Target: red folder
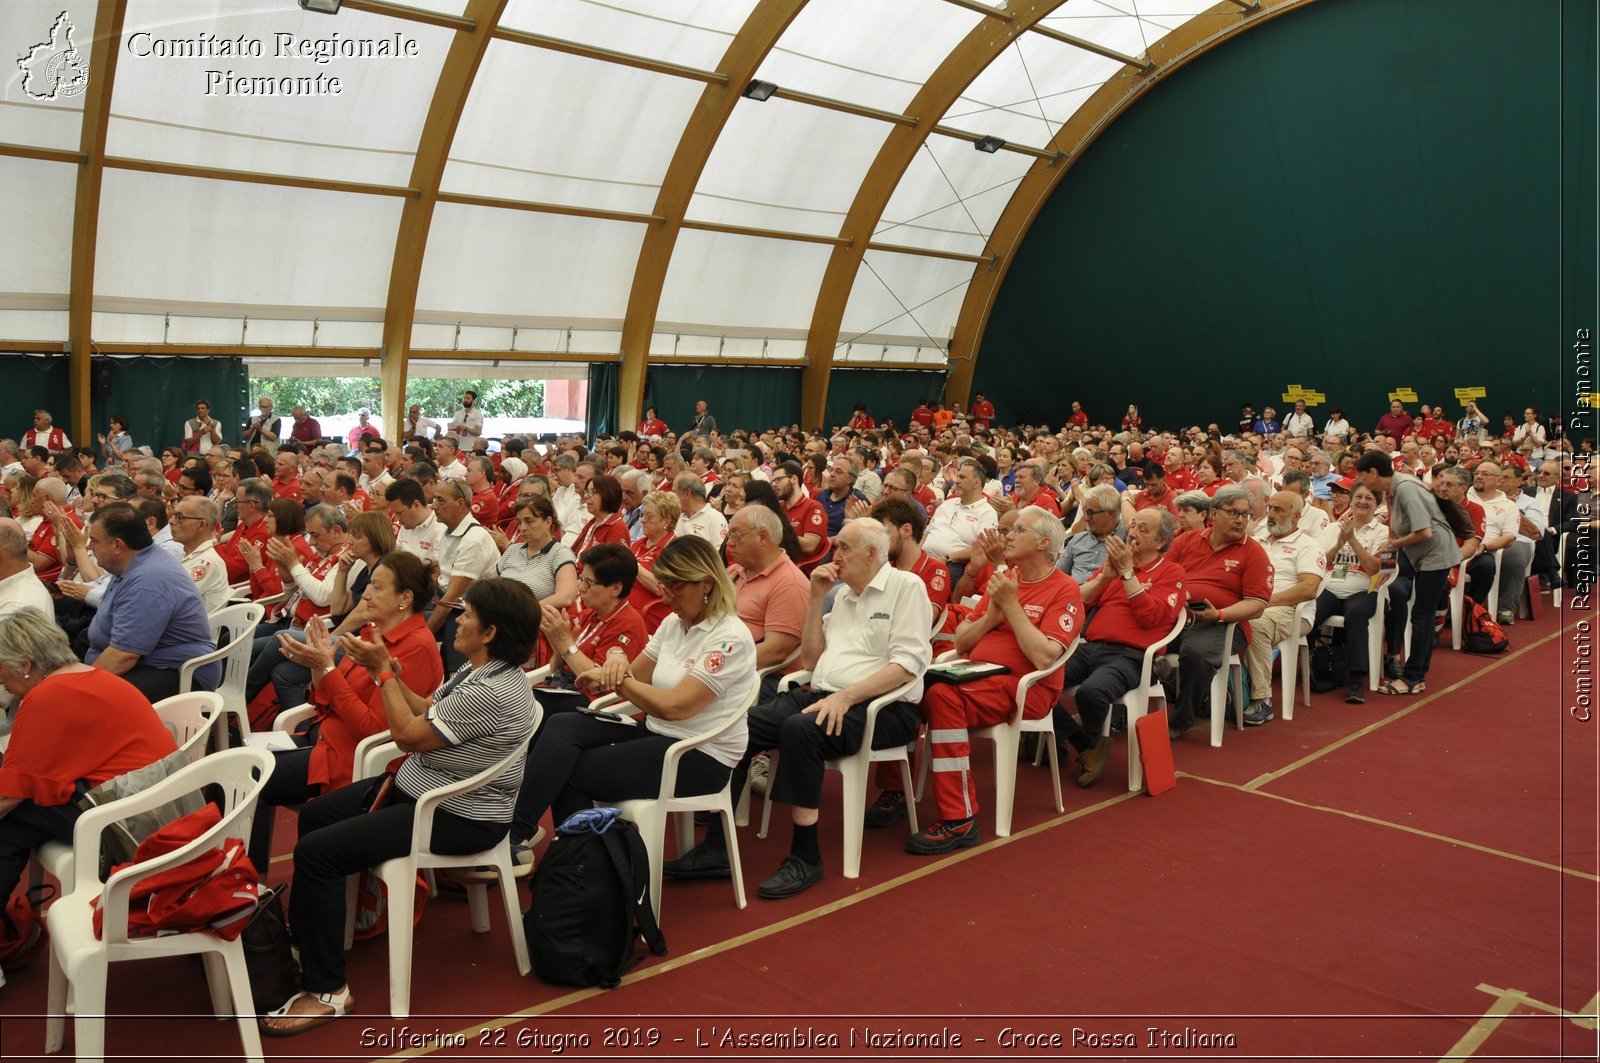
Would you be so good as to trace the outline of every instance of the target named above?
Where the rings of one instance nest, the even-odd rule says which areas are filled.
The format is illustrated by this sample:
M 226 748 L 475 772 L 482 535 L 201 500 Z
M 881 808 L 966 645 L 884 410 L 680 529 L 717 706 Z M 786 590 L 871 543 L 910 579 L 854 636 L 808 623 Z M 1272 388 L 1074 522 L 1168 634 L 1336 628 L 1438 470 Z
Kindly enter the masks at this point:
M 1139 745 L 1139 754 L 1144 775 L 1145 791 L 1152 796 L 1160 794 L 1175 787 L 1176 781 L 1168 727 L 1168 720 L 1165 712 L 1155 712 L 1140 717 L 1135 723 Z

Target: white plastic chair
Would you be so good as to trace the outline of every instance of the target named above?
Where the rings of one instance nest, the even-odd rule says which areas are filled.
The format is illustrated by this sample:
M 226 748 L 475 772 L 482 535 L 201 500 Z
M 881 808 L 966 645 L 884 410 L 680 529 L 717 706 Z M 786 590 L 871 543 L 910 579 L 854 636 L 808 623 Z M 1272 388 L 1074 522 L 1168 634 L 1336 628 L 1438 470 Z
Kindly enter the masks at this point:
M 510 768 L 527 750 L 526 736 L 507 756 L 470 778 L 432 789 L 417 798 L 410 854 L 382 862 L 374 870 L 383 883 L 387 895 L 391 1015 L 396 1018 L 410 1017 L 415 886 L 419 871 L 428 869 L 489 867 L 495 872 L 502 895 L 519 972 L 525 976 L 532 970 L 512 867 L 509 833 L 489 850 L 463 855 L 436 854 L 430 849 L 434 812 L 445 799 L 484 787 Z M 486 882 L 466 883 L 473 930 L 486 934 L 489 924 Z M 364 752 L 367 765 L 386 763 L 400 752 L 398 745 L 388 742 L 369 745 Z M 354 918 L 354 906 L 347 906 L 347 931 Z M 536 707 L 532 726 L 537 729 L 543 711 Z
M 1128 750 L 1128 792 L 1139 792 L 1143 787 L 1143 772 L 1136 722 L 1151 711 L 1151 703 L 1157 701 L 1165 705 L 1166 695 L 1164 687 L 1154 676 L 1153 665 L 1158 652 L 1178 636 L 1188 619 L 1181 608 L 1167 637 L 1154 643 L 1144 652 L 1140 682 L 1113 703 L 1102 727 L 1101 737 L 1109 737 L 1115 708 L 1122 707 L 1125 713 Z M 1075 691 L 1076 686 L 1066 693 Z
M 654 797 L 610 802 L 620 809 L 623 818 L 635 824 L 649 856 L 650 872 L 650 899 L 658 924 L 661 919 L 661 896 L 663 872 L 664 838 L 668 816 L 674 815 L 678 854 L 687 853 L 694 843 L 694 813 L 698 811 L 714 812 L 721 815 L 736 904 L 742 910 L 747 904 L 738 848 L 730 779 L 717 793 L 694 796 L 677 796 L 676 789 L 679 763 L 686 752 L 714 741 L 736 723 L 746 718 L 748 712 L 731 715 L 716 728 L 700 736 L 676 740 L 667 748 L 663 762 L 659 793 Z
M 1367 635 L 1368 645 L 1368 679 L 1369 689 L 1376 691 L 1382 683 L 1383 653 L 1385 646 L 1385 616 L 1388 599 L 1388 588 L 1398 577 L 1398 569 L 1392 569 L 1383 575 L 1375 591 L 1377 598 L 1377 609 L 1373 617 L 1369 618 Z M 1324 629 L 1345 628 L 1343 615 L 1327 617 L 1323 625 Z M 1456 615 L 1456 593 L 1463 590 L 1463 580 L 1458 580 L 1457 587 L 1452 589 L 1451 601 L 1452 617 Z M 1452 624 L 1455 637 L 1459 638 L 1459 621 Z
M 151 937 L 128 936 L 129 895 L 134 885 L 152 874 L 180 865 L 232 838 L 247 842 L 255 803 L 275 764 L 271 755 L 260 749 L 234 749 L 206 756 L 141 793 L 87 811 L 76 820 L 73 849 L 98 854 L 102 832 L 112 823 L 213 784 L 223 788 L 225 811 L 220 822 L 200 837 L 163 856 L 117 871 L 100 890 L 97 859 L 77 861 L 71 890 L 48 909 L 46 919 L 51 940 L 45 1052 L 54 1053 L 63 1047 L 66 1014 L 70 1008 L 74 1017 L 75 1047 L 79 1060 L 104 1058 L 107 971 L 111 962 L 198 953 L 203 957 L 213 1009 L 219 1018 L 232 1014 L 238 1022 L 246 1058 L 260 1063 L 263 1056 L 242 940 L 227 941 L 202 931 Z M 104 912 L 102 937 L 95 935 L 91 900 L 100 895 Z
M 1018 752 L 1023 732 L 1040 733 L 1039 744 L 1045 749 L 1049 759 L 1057 814 L 1064 811 L 1052 710 L 1037 719 L 1024 719 L 1026 696 L 1036 683 L 1063 668 L 1081 640 L 1076 638 L 1047 666 L 1024 675 L 1017 686 L 1014 717 L 1009 722 L 969 730 L 969 741 L 987 739 L 996 743 L 996 836 L 1010 836 L 1014 805 Z
M 255 631 L 264 614 L 264 608 L 256 602 L 228 605 L 207 615 L 213 640 L 221 641 L 225 631 L 230 641 L 219 649 L 188 660 L 180 670 L 179 692 L 184 693 L 191 691 L 195 674 L 202 666 L 221 661 L 223 673 L 215 691 L 222 697 L 222 712 L 216 716 L 214 749 L 227 749 L 227 716 L 236 718 L 241 735 L 248 737 L 250 730 L 245 692 Z
M 909 757 L 917 745 L 915 736 L 909 744 L 883 749 L 872 749 L 878 712 L 884 707 L 901 700 L 922 681 L 919 677 L 871 701 L 866 708 L 866 721 L 860 747 L 855 754 L 826 761 L 825 769 L 839 772 L 842 778 L 844 878 L 859 878 L 865 814 L 866 790 L 873 763 L 884 761 L 898 761 L 902 767 L 902 780 L 905 793 L 912 794 L 913 782 Z M 765 838 L 769 827 L 772 802 L 771 796 L 780 760 L 774 753 L 769 770 L 768 790 L 758 837 Z M 812 672 L 798 671 L 784 677 L 779 684 L 780 691 L 809 682 Z M 912 835 L 918 831 L 915 804 L 908 799 L 907 810 Z
M 205 754 L 205 742 L 221 709 L 221 697 L 213 692 L 192 692 L 171 696 L 152 706 L 184 755 L 187 764 L 193 764 Z M 63 894 L 74 886 L 74 846 L 52 841 L 41 845 L 31 866 L 30 885 L 40 885 L 43 873 L 48 873 L 57 879 Z
M 1295 679 L 1299 678 L 1306 706 L 1311 705 L 1309 635 L 1309 627 L 1314 618 L 1316 596 L 1302 603 L 1296 608 L 1296 632 L 1275 645 L 1279 651 L 1282 692 L 1283 720 L 1292 722 L 1294 711 L 1294 697 Z M 1296 633 L 1302 624 L 1308 629 L 1306 634 Z
M 1494 560 L 1494 575 L 1486 601 L 1486 609 L 1492 619 L 1498 618 L 1498 607 L 1500 595 L 1500 581 L 1505 549 L 1493 550 Z
M 1230 677 L 1237 671 L 1240 678 L 1236 691 L 1235 719 L 1237 729 L 1244 729 L 1243 712 L 1247 697 L 1245 687 L 1248 679 L 1239 654 L 1230 651 L 1237 622 L 1231 622 L 1226 625 L 1222 644 L 1225 655 L 1224 663 L 1215 673 L 1210 690 L 1211 730 L 1210 743 L 1211 747 L 1221 747 L 1228 709 L 1228 693 Z

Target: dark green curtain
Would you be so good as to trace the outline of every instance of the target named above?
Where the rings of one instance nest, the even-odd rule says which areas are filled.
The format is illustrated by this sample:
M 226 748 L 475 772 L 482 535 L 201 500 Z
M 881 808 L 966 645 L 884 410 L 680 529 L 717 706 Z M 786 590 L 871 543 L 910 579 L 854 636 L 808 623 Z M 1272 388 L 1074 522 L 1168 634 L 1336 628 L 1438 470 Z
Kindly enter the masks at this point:
M 661 419 L 674 431 L 683 432 L 692 419 L 696 402 L 703 398 L 724 434 L 735 428 L 761 430 L 795 423 L 800 412 L 801 368 L 698 365 L 653 365 L 648 368 L 644 407 L 655 406 Z
M 135 446 L 148 446 L 158 455 L 163 447 L 181 443 L 183 423 L 194 416 L 194 403 L 203 399 L 211 403 L 212 415 L 221 423 L 225 442 L 238 442 L 248 407 L 249 376 L 243 359 L 230 357 L 108 357 L 93 359 L 94 373 L 109 365 L 110 387 L 105 397 L 92 399 L 91 410 L 96 433 L 105 431 L 111 413 L 126 415 Z
M 1344 0 L 1312 4 L 1241 35 L 1168 77 L 1104 131 L 1063 179 L 1019 247 L 986 329 L 974 383 L 996 404 L 999 421 L 1062 424 L 1075 398 L 1094 419 L 1115 423 L 1132 402 L 1152 425 L 1233 420 L 1242 402 L 1282 409 L 1294 384 L 1327 396 L 1312 412 L 1320 423 L 1334 403 L 1368 431 L 1388 406 L 1388 392 L 1404 388 L 1460 417 L 1456 389 L 1486 388 L 1488 414 L 1553 405 L 1577 327 L 1594 327 L 1594 4 L 1518 3 L 1513 19 L 1504 0 Z M 1570 324 L 1561 328 L 1563 244 L 1570 241 Z M 1563 44 L 1573 77 L 1563 112 Z M 1572 181 L 1559 181 L 1565 149 Z
M 827 428 L 845 425 L 849 420 L 857 403 L 865 404 L 867 411 L 879 424 L 891 417 L 899 428 L 907 425 L 919 399 L 927 399 L 930 405 L 943 397 L 946 375 L 944 370 L 932 371 L 882 369 L 843 369 L 836 366 L 830 376 L 825 416 Z
M 588 439 L 592 441 L 602 435 L 613 434 L 621 429 L 617 417 L 619 364 L 611 362 L 600 362 L 589 365 L 586 423 Z
M 69 360 L 65 354 L 48 356 L 0 352 L 0 377 L 6 381 L 0 391 L 0 437 L 18 440 L 32 425 L 33 410 L 42 408 L 51 411 L 54 424 L 64 429 L 76 445 L 92 445 L 92 438 L 88 441 L 76 439 L 71 422 Z
M 1561 398 L 1566 410 L 1568 427 L 1575 437 L 1595 437 L 1596 411 L 1577 404 L 1576 397 L 1600 391 L 1599 355 L 1600 297 L 1595 239 L 1597 223 L 1597 93 L 1596 6 L 1587 2 L 1559 4 L 1562 15 L 1562 163 L 1563 337 Z

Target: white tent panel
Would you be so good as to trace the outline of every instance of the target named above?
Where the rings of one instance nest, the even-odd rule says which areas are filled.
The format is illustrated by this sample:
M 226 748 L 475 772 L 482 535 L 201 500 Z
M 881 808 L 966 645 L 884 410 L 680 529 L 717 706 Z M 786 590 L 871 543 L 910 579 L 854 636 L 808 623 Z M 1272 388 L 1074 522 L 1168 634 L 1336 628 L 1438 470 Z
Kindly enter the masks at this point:
M 942 124 L 984 135 L 996 135 L 1012 143 L 1042 148 L 1047 145 L 1074 111 L 1106 80 L 1125 68 L 1120 62 L 1037 34 L 1025 34 L 1017 39 L 978 76 L 940 120 Z
M 835 236 L 865 174 L 891 127 L 885 122 L 776 99 L 760 102 L 740 99 L 707 162 L 687 215 L 692 219 Z
M 174 302 L 214 305 L 223 312 L 251 313 L 253 308 L 297 308 L 300 317 L 311 307 L 370 310 L 384 307 L 401 205 L 400 199 L 112 170 L 104 175 L 95 281 L 96 296 L 149 301 L 157 311 Z M 332 311 L 314 316 L 339 316 Z
M 442 188 L 451 192 L 645 213 L 650 212 L 680 136 L 703 88 L 698 82 L 497 40 L 485 55 L 460 121 Z
M 872 238 L 880 242 L 983 254 L 987 238 L 1015 187 L 1035 161 L 1032 157 L 1014 152 L 977 152 L 970 142 L 935 135 L 927 140 L 903 174 Z
M 941 367 L 948 364 L 948 351 L 943 347 L 935 347 L 926 345 L 881 343 L 858 340 L 853 342 L 842 342 L 834 353 L 834 364 L 855 367 L 866 367 L 887 362 L 896 363 L 914 362 L 932 367 Z
M 806 344 L 804 338 L 748 335 L 707 336 L 682 333 L 655 333 L 651 336 L 649 353 L 652 358 L 661 357 L 697 358 L 712 361 L 720 359 L 762 359 L 777 362 L 796 362 L 804 360 Z
M 415 149 L 453 32 L 443 28 L 350 10 L 331 20 L 287 5 L 242 10 L 225 0 L 130 0 L 123 46 L 118 61 L 107 152 L 112 155 L 249 171 L 397 185 L 409 183 Z
M 20 341 L 66 341 L 69 335 L 68 312 L 64 310 L 0 309 L 0 336 L 7 340 Z
M 92 80 L 90 62 L 98 5 L 91 0 L 8 0 L 0 6 L 0 39 L 8 56 L 0 77 L 0 142 L 73 150 L 80 148 L 85 75 Z M 58 28 L 58 22 L 64 15 L 67 21 Z
M 1061 7 L 1040 21 L 1042 25 L 1136 57 L 1142 57 L 1149 47 L 1173 28 L 1218 5 L 1208 0 L 1068 0 Z M 1238 9 L 1232 9 L 1211 17 L 1221 20 L 1238 21 Z
M 590 0 L 511 0 L 501 18 L 502 26 L 699 69 L 715 69 L 754 5 L 756 0 L 629 0 L 625 3 L 603 3 Z
M 779 43 L 761 64 L 758 78 L 789 88 L 895 112 L 903 111 L 927 79 L 959 41 L 982 19 L 981 15 L 939 0 L 876 0 L 866 5 L 857 0 L 811 0 L 787 29 Z
M 417 302 L 419 317 L 428 313 L 489 315 L 506 319 L 507 325 L 521 323 L 560 326 L 598 320 L 618 328 L 625 313 L 634 268 L 645 232 L 643 225 L 578 217 L 444 203 L 436 207 L 422 269 Z
M 664 285 L 657 316 L 658 331 L 685 331 L 700 334 L 722 334 L 724 329 L 765 331 L 808 328 L 831 248 L 825 245 L 685 230 L 679 234 Z
M 911 342 L 943 347 L 952 334 L 964 294 L 975 268 L 972 263 L 945 259 L 868 251 L 857 273 L 841 324 L 840 342 Z
M 67 294 L 70 287 L 70 269 L 77 172 L 76 166 L 11 157 L 0 157 L 0 187 L 5 190 L 4 220 L 0 224 L 0 242 L 8 251 L 0 257 L 0 294 L 0 304 L 16 305 L 11 295 L 40 293 Z

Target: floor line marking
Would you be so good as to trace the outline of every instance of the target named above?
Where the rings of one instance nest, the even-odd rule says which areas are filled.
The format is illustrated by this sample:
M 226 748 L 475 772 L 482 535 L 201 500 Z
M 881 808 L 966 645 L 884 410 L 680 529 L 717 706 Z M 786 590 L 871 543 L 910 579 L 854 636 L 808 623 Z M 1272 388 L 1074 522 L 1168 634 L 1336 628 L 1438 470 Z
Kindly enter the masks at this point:
M 1011 834 L 943 857 L 916 869 L 788 918 L 735 936 L 625 976 L 621 984 L 627 985 L 653 978 L 763 939 L 845 909 L 999 847 L 1019 841 L 1141 796 L 1140 792 L 1126 792 L 1077 810 L 1067 812 Z M 478 1023 L 456 1032 L 461 1036 L 470 1038 L 485 1030 L 491 1030 L 514 1025 L 526 1019 L 560 1010 L 612 991 L 597 987 L 578 990 L 496 1019 Z M 422 1057 L 436 1051 L 436 1047 L 424 1046 L 380 1058 L 393 1060 Z
M 1257 777 L 1241 787 L 1246 790 L 1254 791 L 1361 738 L 1403 718 L 1432 702 L 1467 686 L 1494 670 L 1529 652 L 1563 636 L 1568 628 L 1584 621 L 1577 619 L 1546 636 L 1491 663 L 1443 689 L 1429 692 L 1385 718 L 1375 721 L 1284 767 Z
M 1262 790 L 1252 790 L 1247 786 L 1179 771 L 1177 776 L 1220 787 L 1271 799 L 1298 807 L 1342 816 L 1370 824 L 1392 828 L 1403 832 L 1527 864 L 1543 869 L 1555 871 L 1588 881 L 1600 882 L 1600 876 L 1579 870 L 1565 867 L 1469 841 L 1374 817 L 1351 811 L 1313 803 Z

